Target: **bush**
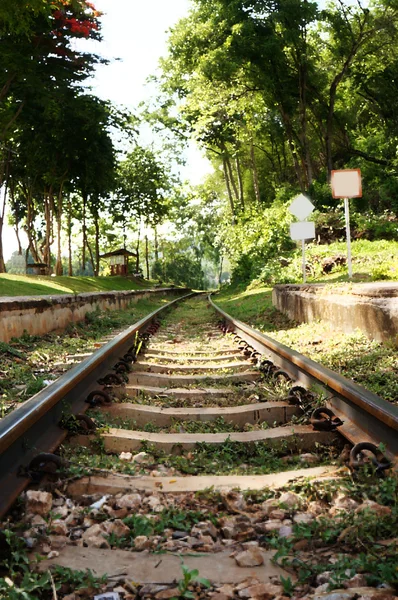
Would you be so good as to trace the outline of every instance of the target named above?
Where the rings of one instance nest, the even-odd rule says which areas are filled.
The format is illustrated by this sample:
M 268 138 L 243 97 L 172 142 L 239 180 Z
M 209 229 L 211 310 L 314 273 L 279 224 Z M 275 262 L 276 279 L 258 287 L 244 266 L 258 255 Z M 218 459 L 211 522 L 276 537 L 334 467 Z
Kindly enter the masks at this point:
M 282 254 L 295 248 L 295 244 L 290 237 L 289 225 L 292 220 L 292 216 L 287 209 L 288 204 L 276 204 L 263 210 L 253 208 L 245 213 L 233 227 L 226 223 L 220 234 L 220 241 L 231 263 L 232 271 L 231 282 L 235 284 L 241 282 L 247 282 L 259 276 L 265 266 L 270 260 L 274 260 Z
M 177 285 L 191 288 L 202 289 L 204 282 L 204 274 L 201 266 L 201 262 L 192 257 L 188 254 L 184 253 L 156 261 L 153 266 L 152 271 L 152 275 L 153 279 L 160 279 L 168 282 L 172 282 Z

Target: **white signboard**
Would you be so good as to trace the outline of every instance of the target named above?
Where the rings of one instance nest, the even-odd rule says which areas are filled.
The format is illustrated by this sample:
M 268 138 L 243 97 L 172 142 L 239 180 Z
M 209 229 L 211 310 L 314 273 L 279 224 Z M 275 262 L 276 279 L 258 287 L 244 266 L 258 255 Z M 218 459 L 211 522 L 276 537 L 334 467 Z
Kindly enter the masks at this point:
M 303 194 L 300 194 L 294 199 L 288 209 L 297 219 L 303 220 L 307 218 L 313 211 L 315 207 L 314 206 L 308 197 Z
M 310 222 L 303 221 L 305 222 L 290 223 L 290 235 L 293 240 L 302 240 L 311 239 L 315 238 L 315 223 L 310 221 Z
M 361 173 L 360 169 L 346 169 L 342 170 L 331 170 L 331 180 L 332 194 L 333 198 L 349 198 L 362 197 L 362 190 Z
M 351 240 L 350 227 L 349 203 L 348 199 L 351 198 L 362 197 L 362 188 L 361 173 L 360 169 L 346 169 L 342 170 L 331 170 L 331 185 L 333 198 L 343 198 L 344 202 L 346 229 L 347 247 L 347 261 L 349 278 L 352 278 Z

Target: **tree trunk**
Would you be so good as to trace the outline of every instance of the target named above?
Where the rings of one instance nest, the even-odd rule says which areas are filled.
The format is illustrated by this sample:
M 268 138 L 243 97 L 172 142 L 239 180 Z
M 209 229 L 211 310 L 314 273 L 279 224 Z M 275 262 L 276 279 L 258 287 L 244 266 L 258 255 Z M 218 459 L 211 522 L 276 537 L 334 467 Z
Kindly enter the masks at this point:
M 67 223 L 67 227 L 68 249 L 68 275 L 73 277 L 72 256 L 72 245 L 71 241 L 72 227 L 72 213 L 71 196 L 69 192 L 68 197 L 68 204 Z
M 2 236 L 3 232 L 3 227 L 4 223 L 3 218 L 0 218 L 0 273 L 6 273 L 6 269 L 4 257 L 3 248 Z
M 237 174 L 239 189 L 239 199 L 242 211 L 244 211 L 245 207 L 244 196 L 243 184 L 241 172 L 240 161 L 238 156 L 237 154 L 235 161 L 236 170 Z
M 3 237 L 2 239 L 7 200 L 9 173 L 10 156 L 10 152 L 8 150 L 8 154 L 3 165 L 3 174 L 1 178 L 0 189 L 0 193 L 4 182 L 4 188 L 2 201 L 0 209 L 0 273 L 5 273 L 6 269 L 4 257 L 3 242 Z
M 220 258 L 219 270 L 218 281 L 219 287 L 221 284 L 222 273 L 223 267 L 223 255 L 221 255 Z
M 252 167 L 252 171 L 253 183 L 256 200 L 259 204 L 261 199 L 260 195 L 260 192 L 257 167 L 256 163 L 253 140 L 251 138 L 250 147 L 251 163 Z
M 99 273 L 100 261 L 99 238 L 100 237 L 99 224 L 99 218 L 98 211 L 96 211 L 95 218 L 94 217 L 95 233 L 95 263 L 94 276 L 98 277 Z
M 159 253 L 158 238 L 157 231 L 157 227 L 155 224 L 154 229 L 154 247 L 155 261 L 157 262 L 159 259 Z
M 16 210 L 17 214 L 15 218 L 14 229 L 15 232 L 18 245 L 18 256 L 22 256 L 23 252 L 20 237 L 20 233 L 18 215 L 18 210 L 17 212 Z M 15 184 L 12 182 L 9 187 L 10 199 L 11 197 L 12 204 L 15 208 Z
M 51 274 L 51 246 L 53 242 L 53 221 L 54 205 L 53 190 L 50 185 L 49 191 L 44 195 L 45 219 L 46 234 L 43 248 L 44 246 L 44 258 L 43 262 L 47 265 L 47 274 Z
M 85 270 L 86 258 L 86 246 L 87 242 L 86 231 L 86 217 L 87 197 L 87 193 L 83 191 L 82 196 L 82 201 L 83 199 L 82 208 L 83 209 L 82 216 L 82 234 L 83 238 L 82 251 L 82 268 L 83 274 Z
M 50 264 L 50 247 L 51 225 L 50 226 L 51 219 L 51 215 L 50 200 L 49 196 L 51 192 L 45 192 L 44 197 L 44 203 L 45 225 L 45 239 L 43 245 L 43 261 L 47 267 L 46 269 L 48 275 L 49 274 Z
M 6 190 L 5 188 L 4 193 L 2 205 L 0 211 L 0 273 L 6 273 L 6 269 L 4 257 L 3 246 L 3 240 L 2 240 L 4 221 L 5 214 L 6 198 Z
M 17 240 L 18 248 L 18 255 L 21 256 L 22 256 L 23 252 L 22 246 L 20 238 L 20 233 L 18 223 L 16 223 L 14 227 L 15 232 Z
M 140 260 L 139 247 L 140 243 L 141 225 L 141 218 L 140 218 L 138 231 L 138 235 L 136 249 L 136 273 L 139 273 L 140 264 Z
M 233 192 L 234 192 L 235 200 L 239 202 L 239 193 L 234 178 L 230 159 L 228 155 L 226 155 L 225 158 L 227 169 L 229 174 L 230 182 Z
M 149 254 L 148 241 L 148 237 L 146 234 L 145 239 L 145 258 L 146 262 L 147 280 L 149 280 Z
M 62 216 L 63 208 L 62 204 L 63 186 L 62 182 L 58 193 L 57 206 L 57 255 L 55 272 L 57 276 L 62 276 L 63 274 L 62 255 L 61 257 L 62 250 L 61 246 L 62 224 Z
M 86 242 L 87 248 L 89 252 L 90 257 L 90 261 L 92 265 L 93 272 L 95 272 L 95 263 L 93 253 L 87 237 L 86 235 Z
M 233 197 L 231 191 L 227 166 L 225 158 L 223 158 L 223 164 L 224 176 L 230 205 L 232 216 L 232 223 L 235 224 L 235 209 Z
M 26 193 L 27 213 L 25 230 L 28 238 L 28 246 L 26 252 L 26 266 L 28 263 L 29 250 L 35 263 L 42 262 L 37 249 L 36 242 L 34 235 L 34 229 L 33 225 L 34 217 L 34 211 L 32 193 L 32 187 L 28 185 Z

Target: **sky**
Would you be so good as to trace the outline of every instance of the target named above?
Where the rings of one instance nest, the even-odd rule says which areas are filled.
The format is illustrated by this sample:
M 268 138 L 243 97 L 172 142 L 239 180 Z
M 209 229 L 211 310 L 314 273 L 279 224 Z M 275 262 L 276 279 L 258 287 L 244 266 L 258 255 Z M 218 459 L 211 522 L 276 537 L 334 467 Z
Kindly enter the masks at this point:
M 91 50 L 110 60 L 111 64 L 98 66 L 95 77 L 90 82 L 93 93 L 104 99 L 110 100 L 117 105 L 125 107 L 133 111 L 141 101 L 148 100 L 153 90 L 146 83 L 147 78 L 156 72 L 159 58 L 167 53 L 167 30 L 188 13 L 190 6 L 190 0 L 94 0 L 95 7 L 105 14 L 101 17 L 103 41 L 99 43 L 82 41 L 82 49 L 87 49 L 91 43 Z M 209 172 L 209 163 L 192 143 L 186 153 L 187 164 L 182 173 L 182 177 L 194 184 L 199 183 L 205 174 Z M 17 248 L 14 231 L 6 226 L 3 239 L 6 261 Z

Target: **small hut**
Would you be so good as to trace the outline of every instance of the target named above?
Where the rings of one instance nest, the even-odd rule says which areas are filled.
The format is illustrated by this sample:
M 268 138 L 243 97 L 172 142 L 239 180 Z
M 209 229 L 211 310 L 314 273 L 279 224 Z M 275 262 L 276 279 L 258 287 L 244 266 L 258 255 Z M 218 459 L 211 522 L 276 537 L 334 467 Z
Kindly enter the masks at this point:
M 46 263 L 38 262 L 36 263 L 28 263 L 26 266 L 26 272 L 27 274 L 40 275 L 48 275 L 49 271 L 49 267 Z
M 110 252 L 106 253 L 100 256 L 101 259 L 110 259 L 111 276 L 126 276 L 128 273 L 128 261 L 130 256 L 136 258 L 137 254 L 129 251 L 125 249 L 120 249 Z

